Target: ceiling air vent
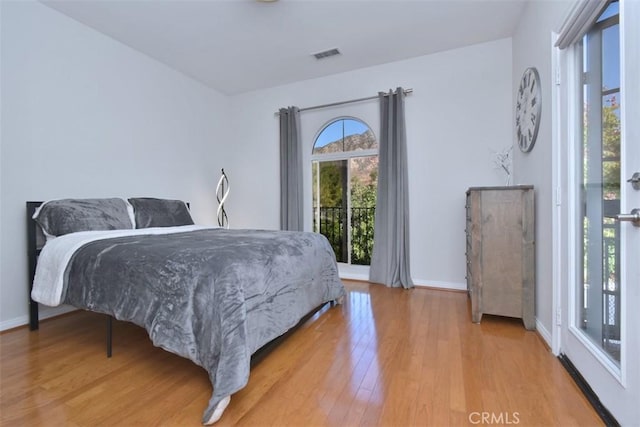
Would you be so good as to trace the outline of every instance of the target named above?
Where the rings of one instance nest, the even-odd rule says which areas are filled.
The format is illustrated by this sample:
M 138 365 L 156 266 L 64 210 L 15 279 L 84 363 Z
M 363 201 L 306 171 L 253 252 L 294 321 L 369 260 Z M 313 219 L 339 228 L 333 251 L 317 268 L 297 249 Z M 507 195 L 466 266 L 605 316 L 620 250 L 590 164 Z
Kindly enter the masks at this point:
M 322 59 L 341 54 L 339 50 L 336 48 L 324 51 L 313 54 L 314 57 L 319 60 Z

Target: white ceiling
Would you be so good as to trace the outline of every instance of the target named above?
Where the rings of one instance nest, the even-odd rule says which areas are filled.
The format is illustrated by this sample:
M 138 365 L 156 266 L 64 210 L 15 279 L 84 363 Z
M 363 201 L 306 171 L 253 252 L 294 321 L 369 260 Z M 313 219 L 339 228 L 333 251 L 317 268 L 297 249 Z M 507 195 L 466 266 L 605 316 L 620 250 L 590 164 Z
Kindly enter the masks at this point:
M 190 76 L 223 93 L 230 95 L 409 58 L 511 36 L 525 6 L 525 0 L 284 0 L 269 3 L 245 0 L 42 0 L 45 4 Z M 343 55 L 317 61 L 311 54 L 338 47 Z

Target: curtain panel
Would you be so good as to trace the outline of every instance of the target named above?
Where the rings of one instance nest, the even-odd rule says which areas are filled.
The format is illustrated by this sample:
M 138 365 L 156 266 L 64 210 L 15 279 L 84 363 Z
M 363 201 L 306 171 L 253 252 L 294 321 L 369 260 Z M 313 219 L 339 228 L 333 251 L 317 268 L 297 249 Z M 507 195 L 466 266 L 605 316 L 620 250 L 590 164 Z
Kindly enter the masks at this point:
M 302 154 L 300 144 L 300 123 L 298 106 L 279 109 L 280 127 L 280 226 L 281 230 L 303 231 L 303 188 L 302 165 Z
M 370 270 L 370 281 L 392 287 L 413 288 L 413 282 L 410 274 L 409 237 L 409 208 L 406 136 L 404 106 L 405 91 L 399 87 L 395 92 L 379 93 L 381 127 L 379 145 L 379 164 L 378 187 L 374 228 L 374 242 Z

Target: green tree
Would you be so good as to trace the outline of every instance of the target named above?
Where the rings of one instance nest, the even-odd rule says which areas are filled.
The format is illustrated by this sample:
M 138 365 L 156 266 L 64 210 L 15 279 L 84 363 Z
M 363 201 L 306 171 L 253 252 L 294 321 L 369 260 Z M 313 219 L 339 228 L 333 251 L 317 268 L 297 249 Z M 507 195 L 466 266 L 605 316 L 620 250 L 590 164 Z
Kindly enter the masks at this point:
M 619 107 L 614 96 L 609 104 L 602 108 L 602 123 L 603 151 L 602 156 L 603 166 L 603 184 L 604 198 L 608 200 L 614 200 L 619 199 L 620 187 L 620 133 L 621 125 L 619 116 Z
M 344 161 L 335 161 L 331 162 L 320 162 L 320 202 L 322 207 L 338 207 L 342 206 L 343 200 L 342 188 L 343 188 L 342 182 L 344 178 L 344 167 L 343 165 Z
M 352 225 L 351 232 L 351 240 L 352 244 L 351 251 L 351 264 L 369 265 L 373 246 L 374 225 L 375 211 L 377 196 L 377 177 L 378 173 L 377 164 L 377 157 L 371 158 L 363 158 L 359 165 L 362 173 L 353 175 L 351 182 Z

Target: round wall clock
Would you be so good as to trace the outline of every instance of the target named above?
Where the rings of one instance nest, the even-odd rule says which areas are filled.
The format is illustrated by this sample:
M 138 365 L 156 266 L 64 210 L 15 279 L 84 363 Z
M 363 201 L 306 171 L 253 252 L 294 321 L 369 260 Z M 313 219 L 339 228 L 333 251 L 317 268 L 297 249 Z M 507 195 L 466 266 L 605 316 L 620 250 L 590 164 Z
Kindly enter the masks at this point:
M 517 141 L 521 151 L 528 152 L 532 150 L 536 140 L 539 127 L 541 112 L 541 91 L 539 75 L 536 68 L 530 67 L 525 70 L 521 79 L 516 98 L 515 121 L 515 128 Z

